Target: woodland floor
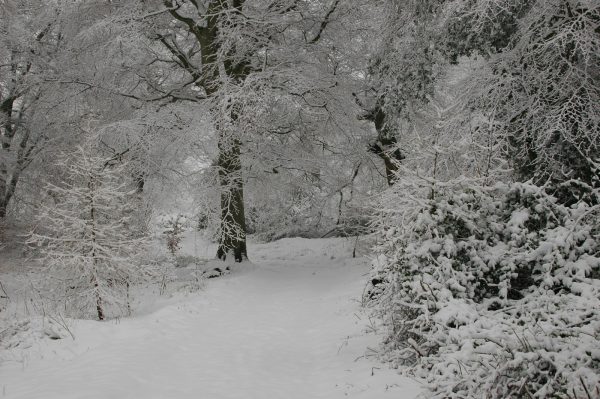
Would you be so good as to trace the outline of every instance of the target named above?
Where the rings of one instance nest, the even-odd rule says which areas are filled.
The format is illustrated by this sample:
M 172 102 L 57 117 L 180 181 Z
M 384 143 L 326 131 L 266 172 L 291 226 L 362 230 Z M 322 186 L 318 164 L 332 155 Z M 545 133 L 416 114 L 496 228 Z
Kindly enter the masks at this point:
M 369 263 L 365 258 L 352 259 L 353 240 L 337 239 L 317 240 L 285 239 L 271 244 L 253 244 L 250 249 L 251 264 L 245 264 L 229 275 L 208 281 L 204 288 L 194 293 L 174 295 L 168 300 L 141 307 L 134 316 L 116 321 L 101 322 L 78 320 L 70 321 L 70 329 L 75 338 L 38 340 L 17 352 L 13 349 L 0 357 L 0 398 L 158 398 L 255 399 L 379 398 L 412 399 L 417 397 L 420 388 L 416 382 L 404 378 L 376 360 L 369 348 L 375 349 L 382 338 L 372 331 L 370 320 L 360 308 L 359 302 Z M 192 250 L 188 239 L 187 251 L 198 253 L 198 245 L 195 241 Z

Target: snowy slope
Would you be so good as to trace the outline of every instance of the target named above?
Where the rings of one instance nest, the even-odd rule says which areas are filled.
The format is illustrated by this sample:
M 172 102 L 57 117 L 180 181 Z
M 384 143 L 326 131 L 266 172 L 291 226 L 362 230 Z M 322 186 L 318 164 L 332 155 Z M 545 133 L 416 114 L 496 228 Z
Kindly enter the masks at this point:
M 361 294 L 367 268 L 365 259 L 351 259 L 352 243 L 341 239 L 315 240 L 285 239 L 275 243 L 250 246 L 250 256 L 254 264 L 229 276 L 209 281 L 205 290 L 182 297 L 155 311 L 116 322 L 76 321 L 71 329 L 77 339 L 45 340 L 30 348 L 21 362 L 8 361 L 0 365 L 0 398 L 171 398 L 244 399 L 381 398 L 412 399 L 418 395 L 418 385 L 364 355 L 369 347 L 376 348 L 380 337 L 364 333 L 370 321 L 360 311 L 357 299 Z

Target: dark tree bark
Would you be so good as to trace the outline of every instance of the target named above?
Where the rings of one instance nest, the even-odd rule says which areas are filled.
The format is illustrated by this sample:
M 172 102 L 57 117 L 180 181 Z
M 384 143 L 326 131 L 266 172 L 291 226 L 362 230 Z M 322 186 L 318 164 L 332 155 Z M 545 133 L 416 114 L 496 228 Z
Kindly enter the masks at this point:
M 98 255 L 96 252 L 96 213 L 94 193 L 97 186 L 96 181 L 92 175 L 88 183 L 88 187 L 90 190 L 90 195 L 89 199 L 90 203 L 90 222 L 89 220 L 91 239 L 92 243 L 91 248 L 91 254 L 93 265 L 95 270 L 99 269 L 98 259 Z M 96 309 L 98 318 L 101 322 L 105 317 L 103 307 L 103 301 L 100 294 L 98 281 L 94 274 L 91 283 L 93 284 L 96 301 Z
M 389 186 L 393 185 L 395 181 L 399 163 L 405 158 L 401 151 L 397 147 L 397 138 L 390 132 L 386 122 L 386 117 L 385 113 L 378 104 L 374 109 L 367 114 L 366 119 L 371 121 L 374 123 L 377 133 L 377 141 L 369 145 L 369 150 L 383 160 L 385 168 L 387 182 Z
M 3 122 L 0 126 L 0 219 L 6 217 L 7 207 L 14 194 L 22 173 L 29 163 L 37 140 L 30 144 L 30 130 L 23 125 L 24 119 L 23 112 L 26 107 L 22 104 L 26 101 L 17 88 L 27 74 L 31 71 L 32 65 L 31 60 L 24 62 L 20 61 L 17 53 L 13 51 L 11 55 L 11 83 L 12 87 L 4 97 L 0 94 L 0 118 Z M 10 167 L 6 162 L 7 155 L 16 151 L 16 166 Z M 36 34 L 35 39 L 39 43 L 53 26 L 49 25 L 40 32 Z M 39 93 L 32 99 L 35 103 L 39 98 Z M 32 47 L 28 53 L 35 55 L 35 51 Z M 12 142 L 21 135 L 19 143 Z
M 99 292 L 99 285 L 95 278 L 93 282 L 96 300 L 96 308 L 97 316 L 99 321 L 103 321 L 105 318 L 103 307 L 103 302 Z
M 136 193 L 141 195 L 144 191 L 145 182 L 145 178 L 144 173 L 140 172 L 135 174 L 134 178 L 136 187 Z
M 0 198 L 0 219 L 2 219 L 6 217 L 6 212 L 7 204 L 4 198 Z M 1 185 L 0 188 L 1 190 Z
M 221 190 L 221 234 L 219 246 L 217 253 L 218 258 L 224 260 L 231 255 L 237 263 L 247 259 L 246 236 L 246 228 L 244 206 L 242 171 L 240 155 L 240 144 L 238 140 L 233 140 L 233 143 L 228 143 L 227 137 L 220 136 L 218 165 Z
M 0 112 L 4 121 L 1 127 L 0 136 L 0 150 L 2 153 L 7 154 L 11 151 L 11 145 L 15 132 L 15 128 L 12 119 L 13 105 L 16 98 L 12 96 L 9 96 L 0 103 Z M 5 160 L 0 157 L 0 218 L 4 218 L 6 215 L 6 211 L 9 201 L 12 196 L 9 192 L 10 183 L 9 170 Z
M 16 152 L 16 161 L 9 173 L 8 165 L 4 163 L 0 163 L 0 218 L 5 218 L 8 205 L 13 197 L 20 179 L 21 175 L 31 161 L 32 152 L 36 149 L 37 140 L 30 140 L 30 130 L 25 128 L 17 147 L 12 147 L 10 142 L 3 143 L 2 149 L 5 153 Z M 14 138 L 14 132 L 10 139 Z
M 396 179 L 396 174 L 400 163 L 405 157 L 397 146 L 397 140 L 394 134 L 390 130 L 387 119 L 387 116 L 383 108 L 384 98 L 378 99 L 374 107 L 367 107 L 357 95 L 353 93 L 356 103 L 364 110 L 363 114 L 359 116 L 360 119 L 369 121 L 373 123 L 377 133 L 377 137 L 376 141 L 368 145 L 368 150 L 376 155 L 384 161 L 386 178 L 388 186 L 392 186 Z
M 225 260 L 229 254 L 233 254 L 234 260 L 240 262 L 247 258 L 246 241 L 246 230 L 240 150 L 241 142 L 226 129 L 219 129 L 220 121 L 216 119 L 215 123 L 219 132 L 218 155 L 219 178 L 221 193 L 221 235 L 217 255 L 219 259 Z M 196 21 L 179 13 L 176 4 L 171 0 L 163 0 L 164 5 L 168 7 L 172 16 L 185 25 L 195 38 L 201 50 L 202 66 L 201 70 L 197 69 L 189 59 L 187 54 L 181 51 L 179 47 L 164 36 L 158 36 L 158 40 L 163 43 L 176 59 L 178 63 L 193 77 L 195 85 L 203 89 L 208 97 L 215 95 L 219 90 L 221 83 L 219 72 L 216 67 L 219 63 L 217 59 L 219 40 L 218 24 L 220 16 L 232 11 L 241 12 L 244 1 L 240 0 L 211 2 L 207 10 L 203 10 L 195 1 L 190 3 L 198 9 L 199 15 L 205 15 L 203 26 L 199 25 Z M 250 71 L 248 66 L 243 60 L 235 62 L 226 58 L 222 63 L 225 73 L 234 80 L 240 82 L 246 78 Z M 229 115 L 235 120 L 235 115 Z
M 395 137 L 387 138 L 383 137 L 378 139 L 378 141 L 369 145 L 369 151 L 370 151 L 380 157 L 384 162 L 387 183 L 390 187 L 394 184 L 397 177 L 396 173 L 398 169 L 399 162 L 403 160 L 404 157 L 399 149 L 394 148 L 397 142 Z

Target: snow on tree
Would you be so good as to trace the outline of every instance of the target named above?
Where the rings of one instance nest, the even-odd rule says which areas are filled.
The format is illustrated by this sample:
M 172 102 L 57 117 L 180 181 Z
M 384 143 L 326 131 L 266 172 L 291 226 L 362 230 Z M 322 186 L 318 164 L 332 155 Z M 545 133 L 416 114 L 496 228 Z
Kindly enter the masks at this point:
M 90 145 L 80 148 L 73 154 L 62 157 L 58 164 L 66 171 L 61 183 L 47 185 L 47 192 L 53 203 L 47 202 L 41 205 L 38 225 L 28 241 L 39 246 L 46 269 L 44 275 L 48 280 L 48 288 L 52 290 L 55 298 L 71 313 L 78 316 L 89 316 L 92 309 L 99 320 L 129 312 L 129 289 L 131 285 L 141 282 L 152 276 L 152 271 L 144 265 L 143 254 L 148 239 L 135 226 L 136 191 L 134 182 L 125 174 L 125 165 L 106 158 L 95 156 Z
M 7 208 L 15 193 L 22 174 L 31 162 L 40 144 L 44 139 L 44 134 L 32 127 L 33 112 L 40 102 L 39 100 L 44 94 L 39 85 L 44 73 L 44 65 L 48 59 L 53 57 L 55 52 L 55 35 L 56 21 L 52 16 L 48 17 L 44 13 L 53 14 L 53 10 L 44 10 L 44 6 L 27 2 L 17 2 L 9 1 L 0 4 L 0 20 L 2 24 L 0 32 L 0 219 L 6 216 Z
M 366 79 L 362 93 L 355 93 L 356 100 L 364 110 L 361 117 L 373 123 L 378 137 L 369 144 L 369 150 L 384 161 L 387 182 L 390 186 L 396 181 L 399 164 L 405 159 L 407 150 L 406 143 L 410 140 L 402 140 L 406 122 L 413 122 L 415 118 L 414 112 L 433 94 L 435 80 L 440 71 L 435 65 L 439 58 L 439 52 L 432 44 L 440 33 L 430 21 L 436 18 L 439 4 L 438 0 L 404 1 L 383 1 L 380 10 L 381 26 L 378 37 L 373 39 L 376 44 L 369 54 L 368 67 L 366 71 Z
M 494 1 L 460 1 L 448 10 L 446 49 L 451 58 L 464 54 L 479 54 L 487 60 L 487 66 L 473 76 L 473 88 L 469 101 L 469 107 L 485 112 L 491 120 L 489 127 L 506 148 L 506 152 L 517 177 L 521 181 L 532 179 L 537 185 L 544 185 L 562 201 L 573 203 L 584 197 L 594 196 L 594 190 L 600 187 L 598 176 L 598 161 L 600 157 L 600 106 L 600 36 L 598 29 L 600 18 L 600 6 L 597 2 L 565 0 L 535 1 L 526 2 L 510 0 Z M 598 198 L 588 198 L 587 201 L 598 202 Z
M 600 8 L 594 3 L 570 1 L 482 1 L 430 2 L 437 11 L 415 21 L 416 28 L 438 31 L 420 48 L 438 52 L 432 65 L 435 79 L 425 76 L 423 82 L 431 91 L 419 101 L 411 101 L 408 106 L 410 125 L 399 137 L 409 143 L 394 185 L 375 200 L 376 257 L 368 295 L 390 328 L 383 355 L 394 363 L 408 365 L 410 372 L 424 380 L 433 398 L 506 398 L 537 397 L 591 398 L 600 395 L 600 360 L 596 348 L 600 341 L 599 304 L 600 276 L 597 169 L 598 149 L 598 24 Z M 398 93 L 418 83 L 406 78 L 389 81 Z M 397 46 L 395 58 L 411 60 L 413 47 Z M 394 65 L 382 78 L 395 78 Z M 412 37 L 399 36 L 401 44 Z M 398 12 L 411 12 L 410 6 Z
M 287 170 L 287 177 L 300 179 L 322 173 L 308 159 L 300 158 L 297 150 L 303 145 L 302 154 L 314 157 L 318 149 L 329 155 L 340 152 L 337 146 L 345 139 L 345 149 L 364 145 L 357 138 L 366 132 L 355 119 L 356 107 L 347 87 L 355 70 L 350 68 L 354 62 L 341 50 L 348 51 L 356 42 L 340 34 L 345 25 L 338 20 L 351 12 L 357 2 L 295 2 L 273 0 L 222 2 L 204 1 L 154 2 L 146 12 L 155 16 L 141 23 L 152 51 L 150 65 L 143 73 L 146 84 L 154 90 L 154 96 L 180 103 L 195 104 L 200 111 L 209 110 L 216 144 L 212 164 L 214 182 L 219 189 L 220 245 L 217 256 L 223 259 L 231 252 L 237 261 L 245 258 L 246 213 L 244 197 L 245 184 L 253 178 L 269 184 L 269 176 Z M 322 197 L 337 198 L 343 190 L 347 201 L 350 190 L 345 182 Z M 352 158 L 350 181 L 360 161 Z M 322 138 L 328 130 L 336 133 L 331 142 Z M 340 157 L 326 165 L 328 169 L 341 165 Z
M 105 18 L 105 9 L 93 14 L 91 4 L 98 5 L 105 2 L 82 2 L 68 3 L 49 0 L 39 1 L 19 1 L 7 0 L 0 4 L 0 210 L 2 219 L 16 200 L 21 200 L 20 204 L 14 206 L 15 219 L 29 219 L 31 212 L 28 206 L 42 196 L 38 189 L 60 172 L 49 167 L 57 151 L 68 151 L 67 148 L 81 143 L 81 130 L 85 130 L 100 113 L 105 117 L 113 117 L 122 102 L 112 100 L 113 112 L 95 106 L 91 99 L 107 98 L 91 91 L 91 86 L 76 86 L 66 83 L 73 80 L 73 75 L 89 70 L 88 65 L 102 66 L 103 71 L 110 57 L 100 60 L 100 55 L 96 46 L 96 58 L 91 59 L 85 56 L 84 46 L 89 44 L 82 40 L 95 27 L 94 20 Z

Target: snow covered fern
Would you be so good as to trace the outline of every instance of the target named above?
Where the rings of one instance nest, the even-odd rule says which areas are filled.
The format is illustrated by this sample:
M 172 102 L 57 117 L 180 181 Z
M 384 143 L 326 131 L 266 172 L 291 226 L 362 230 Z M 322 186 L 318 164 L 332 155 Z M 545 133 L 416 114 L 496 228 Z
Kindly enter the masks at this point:
M 539 187 L 526 183 L 500 184 L 490 187 L 448 183 L 428 197 L 403 188 L 404 193 L 393 192 L 394 206 L 383 207 L 390 198 L 384 198 L 377 222 L 379 236 L 377 277 L 381 281 L 376 301 L 390 329 L 386 343 L 389 359 L 397 364 L 409 365 L 409 372 L 425 380 L 433 398 L 600 398 L 600 207 L 580 202 L 567 208 Z
M 40 209 L 39 226 L 31 235 L 30 242 L 40 247 L 46 269 L 44 289 L 49 291 L 50 299 L 62 305 L 70 315 L 80 317 L 90 316 L 93 311 L 100 320 L 129 311 L 129 286 L 140 281 L 152 274 L 143 265 L 140 257 L 148 240 L 134 223 L 136 199 L 135 187 L 128 179 L 123 164 L 112 164 L 103 158 L 91 156 L 89 150 L 81 148 L 71 157 L 67 157 L 59 161 L 68 172 L 59 185 L 49 184 L 46 189 L 54 204 L 45 203 Z

